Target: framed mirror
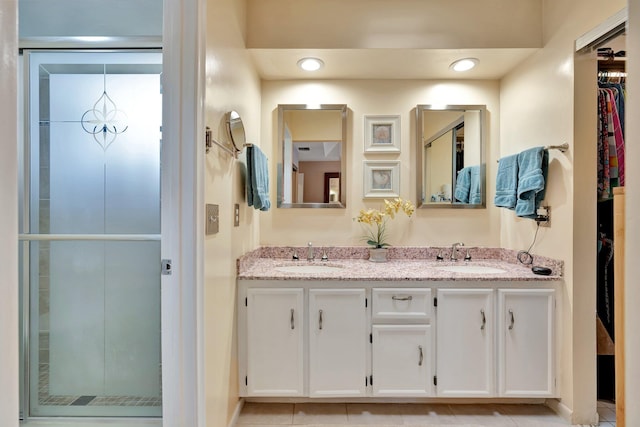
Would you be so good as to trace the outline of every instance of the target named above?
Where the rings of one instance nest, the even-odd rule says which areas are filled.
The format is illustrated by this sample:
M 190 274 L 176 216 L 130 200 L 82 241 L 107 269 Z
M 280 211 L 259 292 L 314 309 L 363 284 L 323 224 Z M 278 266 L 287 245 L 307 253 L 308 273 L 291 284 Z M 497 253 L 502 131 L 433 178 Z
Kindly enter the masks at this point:
M 346 138 L 347 106 L 343 104 L 325 104 L 314 106 L 303 104 L 280 104 L 278 108 L 278 138 L 279 152 L 277 186 L 277 208 L 344 208 L 346 204 Z
M 417 163 L 417 199 L 419 208 L 486 208 L 485 146 L 484 125 L 486 113 L 486 105 L 447 105 L 443 106 L 427 105 L 418 105 L 416 109 Z

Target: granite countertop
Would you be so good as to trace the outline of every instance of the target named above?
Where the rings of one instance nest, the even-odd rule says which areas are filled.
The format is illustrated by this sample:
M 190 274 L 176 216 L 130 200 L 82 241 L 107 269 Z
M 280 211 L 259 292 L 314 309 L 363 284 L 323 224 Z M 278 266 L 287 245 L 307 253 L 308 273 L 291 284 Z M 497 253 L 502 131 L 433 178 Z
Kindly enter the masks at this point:
M 552 275 L 546 276 L 533 274 L 530 267 L 519 262 L 517 258 L 517 252 L 503 249 L 474 248 L 462 248 L 457 262 L 449 261 L 450 248 L 391 248 L 388 262 L 372 262 L 368 260 L 368 250 L 360 248 L 350 248 L 326 247 L 314 248 L 316 256 L 314 261 L 306 261 L 307 247 L 263 247 L 249 253 L 238 260 L 238 279 L 245 280 L 322 280 L 355 281 L 497 281 L 556 281 L 561 279 L 563 262 L 534 255 L 532 265 L 541 265 L 552 269 Z M 290 266 L 328 266 L 337 268 L 319 272 L 281 272 L 277 268 Z M 462 272 L 446 271 L 442 267 L 477 266 L 500 270 L 500 272 Z M 466 249 L 472 254 L 472 261 L 463 261 Z M 301 259 L 294 262 L 290 257 L 295 251 Z M 323 252 L 330 258 L 327 262 L 319 259 Z M 436 261 L 436 254 L 443 254 L 445 261 Z

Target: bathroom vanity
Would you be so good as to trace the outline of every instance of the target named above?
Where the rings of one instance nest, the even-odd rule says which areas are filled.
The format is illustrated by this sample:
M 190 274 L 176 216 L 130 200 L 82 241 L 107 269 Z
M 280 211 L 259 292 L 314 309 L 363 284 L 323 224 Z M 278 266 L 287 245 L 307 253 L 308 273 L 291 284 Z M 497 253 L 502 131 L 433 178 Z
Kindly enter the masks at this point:
M 292 398 L 504 398 L 545 398 L 557 396 L 556 373 L 558 326 L 556 308 L 561 277 L 557 268 L 552 276 L 535 276 L 528 267 L 497 259 L 451 263 L 423 259 L 393 260 L 387 263 L 373 263 L 363 259 L 337 259 L 326 262 L 289 261 L 281 258 L 259 258 L 240 265 L 238 280 L 238 334 L 240 395 L 247 397 Z

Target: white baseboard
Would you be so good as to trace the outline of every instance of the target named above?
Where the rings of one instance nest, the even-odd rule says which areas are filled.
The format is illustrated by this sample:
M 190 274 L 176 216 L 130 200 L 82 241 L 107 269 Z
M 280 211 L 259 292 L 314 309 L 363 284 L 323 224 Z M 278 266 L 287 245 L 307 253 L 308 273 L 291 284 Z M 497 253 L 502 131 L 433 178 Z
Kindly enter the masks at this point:
M 234 427 L 237 423 L 238 419 L 243 407 L 245 402 L 245 398 L 240 398 L 237 403 L 232 417 L 229 423 L 228 427 Z
M 548 399 L 545 403 L 548 407 L 554 411 L 560 416 L 569 422 L 572 422 L 573 411 L 568 407 L 564 403 L 557 399 Z M 598 426 L 598 420 L 596 420 L 595 424 L 580 424 L 580 426 Z M 595 417 L 598 417 L 597 413 Z
M 545 403 L 546 405 L 564 419 L 570 423 L 573 411 L 558 399 L 548 399 Z

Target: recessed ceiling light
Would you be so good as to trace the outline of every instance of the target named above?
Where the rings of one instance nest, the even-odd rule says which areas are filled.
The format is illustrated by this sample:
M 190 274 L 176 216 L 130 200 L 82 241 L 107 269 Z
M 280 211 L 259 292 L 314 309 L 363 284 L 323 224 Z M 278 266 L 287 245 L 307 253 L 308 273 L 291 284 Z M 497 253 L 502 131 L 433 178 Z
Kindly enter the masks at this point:
M 470 70 L 476 66 L 479 62 L 479 60 L 475 58 L 466 58 L 455 61 L 450 66 L 450 68 L 455 71 L 460 72 L 461 72 Z
M 299 60 L 297 64 L 300 68 L 306 71 L 316 71 L 323 67 L 324 63 L 323 61 L 317 58 L 310 57 L 306 57 Z

